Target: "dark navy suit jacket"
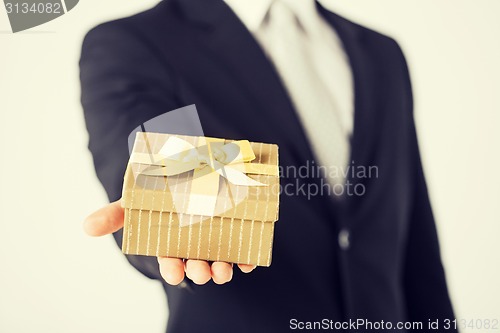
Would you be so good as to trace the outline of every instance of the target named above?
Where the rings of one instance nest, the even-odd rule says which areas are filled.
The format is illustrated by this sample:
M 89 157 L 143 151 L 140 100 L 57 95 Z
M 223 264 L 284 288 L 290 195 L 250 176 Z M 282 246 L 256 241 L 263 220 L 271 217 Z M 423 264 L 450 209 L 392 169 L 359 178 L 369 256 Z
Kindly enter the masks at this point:
M 347 196 L 339 201 L 326 195 L 307 198 L 300 195 L 281 195 L 280 220 L 276 224 L 272 266 L 245 275 L 236 271 L 232 282 L 221 286 L 212 283 L 202 286 L 191 284 L 186 288 L 163 285 L 168 295 L 169 313 L 168 332 L 283 332 L 289 330 L 291 320 L 306 321 L 363 319 L 374 322 L 422 321 L 425 330 L 429 319 L 452 320 L 454 316 L 447 289 L 435 226 L 420 160 L 413 116 L 411 87 L 407 66 L 401 50 L 393 39 L 358 25 L 317 6 L 341 38 L 350 61 L 355 83 L 355 115 L 351 159 L 358 166 L 377 166 L 377 178 L 350 177 L 351 184 L 361 184 L 366 192 L 361 196 Z M 81 61 L 82 102 L 97 174 L 112 201 L 120 198 L 124 171 L 128 160 L 127 136 L 137 126 L 156 116 L 185 105 L 196 104 L 206 136 L 276 143 L 280 146 L 280 162 L 283 167 L 306 165 L 314 156 L 289 97 L 274 68 L 250 33 L 222 0 L 168 0 L 147 11 L 134 16 L 106 23 L 91 30 L 84 40 Z M 161 281 L 155 257 L 129 256 L 129 261 L 144 274 Z M 318 184 L 319 179 L 300 179 L 301 184 Z M 293 177 L 283 177 L 282 184 L 295 183 Z M 114 236 L 120 245 L 122 236 L 119 231 Z

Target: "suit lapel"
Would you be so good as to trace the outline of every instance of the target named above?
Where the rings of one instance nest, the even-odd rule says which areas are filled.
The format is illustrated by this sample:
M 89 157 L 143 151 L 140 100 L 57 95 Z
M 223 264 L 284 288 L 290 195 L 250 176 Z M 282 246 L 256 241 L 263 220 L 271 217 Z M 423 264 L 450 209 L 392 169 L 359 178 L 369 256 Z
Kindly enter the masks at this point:
M 377 146 L 377 130 L 381 130 L 381 125 L 377 118 L 376 110 L 379 104 L 376 94 L 376 84 L 378 76 L 374 74 L 375 67 L 371 58 L 372 54 L 366 50 L 365 43 L 361 34 L 361 29 L 353 23 L 323 8 L 319 9 L 336 30 L 344 45 L 352 69 L 354 81 L 354 128 L 351 140 L 351 148 L 350 167 L 356 171 L 358 167 L 379 166 L 376 160 Z M 366 210 L 376 201 L 372 199 L 378 195 L 369 191 L 373 186 L 369 183 L 377 179 L 353 177 L 353 173 L 349 172 L 347 179 L 353 188 L 359 184 L 367 191 L 361 196 L 354 195 L 346 197 L 342 204 L 337 206 L 338 222 L 339 227 L 345 227 L 352 229 L 366 221 Z
M 370 53 L 365 50 L 363 46 L 363 38 L 357 25 L 329 11 L 318 5 L 320 10 L 337 32 L 343 43 L 346 52 L 348 56 L 353 74 L 354 84 L 354 125 L 353 134 L 351 140 L 350 168 L 363 167 L 367 168 L 376 164 L 376 159 L 375 161 L 377 130 L 381 128 L 377 124 L 376 112 L 377 100 L 375 93 L 375 79 L 373 61 L 370 57 Z M 340 223 L 344 224 L 348 221 L 353 221 L 353 218 L 345 218 L 346 214 L 355 215 L 360 212 L 360 203 L 364 203 L 369 196 L 367 191 L 366 194 L 360 197 L 354 195 L 346 198 L 346 205 L 341 206 L 347 210 L 342 210 L 343 217 Z M 374 179 L 352 177 L 353 173 L 349 172 L 347 179 L 353 187 L 358 184 L 362 184 L 365 189 L 369 190 L 371 187 L 368 183 Z M 353 227 L 353 222 L 347 227 Z

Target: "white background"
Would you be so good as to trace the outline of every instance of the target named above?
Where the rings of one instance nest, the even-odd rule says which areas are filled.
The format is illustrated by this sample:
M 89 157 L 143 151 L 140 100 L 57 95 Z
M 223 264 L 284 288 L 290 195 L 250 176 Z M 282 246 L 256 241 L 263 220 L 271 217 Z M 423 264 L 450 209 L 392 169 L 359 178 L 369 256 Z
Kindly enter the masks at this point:
M 93 239 L 82 234 L 81 223 L 86 214 L 106 203 L 106 197 L 94 174 L 91 157 L 86 148 L 87 137 L 79 101 L 78 61 L 82 39 L 86 30 L 103 21 L 131 14 L 152 6 L 156 1 L 106 0 L 84 0 L 65 16 L 25 33 L 11 34 L 5 10 L 0 8 L 0 144 L 1 150 L 0 185 L 0 332 L 101 333 L 163 332 L 167 316 L 166 303 L 160 285 L 143 277 L 128 265 L 111 238 Z M 329 0 L 326 5 L 345 16 L 396 38 L 403 48 L 410 64 L 416 102 L 416 117 L 424 164 L 436 217 L 444 262 L 457 317 L 469 319 L 500 319 L 500 209 L 500 148 L 500 19 L 500 2 L 496 0 L 349 0 Z

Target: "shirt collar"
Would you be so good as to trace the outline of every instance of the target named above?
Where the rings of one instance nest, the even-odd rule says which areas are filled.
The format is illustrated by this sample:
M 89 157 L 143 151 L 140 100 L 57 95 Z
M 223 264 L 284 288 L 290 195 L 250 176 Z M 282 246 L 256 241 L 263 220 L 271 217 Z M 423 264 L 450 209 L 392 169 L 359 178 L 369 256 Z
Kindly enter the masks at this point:
M 247 29 L 253 33 L 257 31 L 261 25 L 274 0 L 224 0 L 226 3 L 235 13 L 247 28 Z M 307 24 L 308 19 L 313 18 L 318 14 L 315 7 L 315 0 L 278 0 L 287 4 L 296 14 L 300 14 L 302 20 Z
M 267 13 L 272 2 L 272 0 L 225 0 L 226 4 L 230 7 L 245 25 L 251 32 L 255 32 L 259 28 L 263 21 Z

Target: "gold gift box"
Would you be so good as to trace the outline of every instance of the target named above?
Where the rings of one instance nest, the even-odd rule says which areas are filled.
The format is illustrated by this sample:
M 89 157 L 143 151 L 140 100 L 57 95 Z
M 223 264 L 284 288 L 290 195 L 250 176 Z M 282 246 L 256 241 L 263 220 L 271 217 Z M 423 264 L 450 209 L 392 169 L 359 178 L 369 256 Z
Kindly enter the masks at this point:
M 271 264 L 274 225 L 278 218 L 279 198 L 278 145 L 243 141 L 236 141 L 214 138 L 138 132 L 124 179 L 122 202 L 125 211 L 122 250 L 125 254 L 174 257 L 188 259 L 197 259 L 266 266 Z M 218 159 L 217 152 L 227 157 L 221 151 L 230 146 L 233 150 L 240 142 L 241 152 L 250 149 L 248 153 L 256 158 L 245 162 L 224 161 L 224 168 L 217 169 L 210 161 L 191 170 L 172 175 L 168 171 L 172 169 L 159 153 L 171 142 L 183 142 L 195 148 L 188 152 L 207 156 L 213 160 Z M 236 177 L 249 177 L 253 185 L 248 186 L 236 185 L 230 181 L 232 175 L 226 175 L 226 171 L 230 173 L 237 173 Z M 208 207 L 211 213 L 195 214 L 201 207 L 204 212 Z M 179 158 L 176 165 L 185 161 Z M 264 185 L 254 186 L 257 182 Z

